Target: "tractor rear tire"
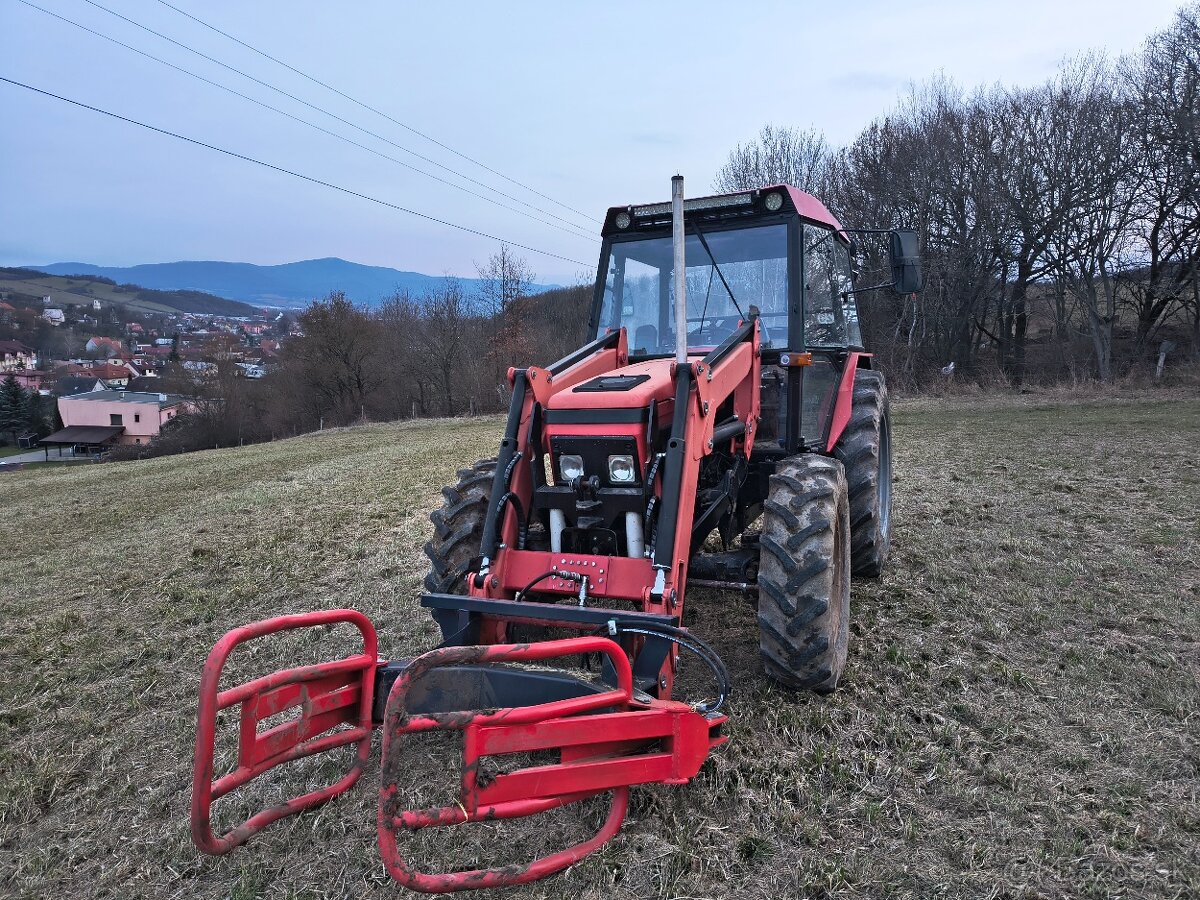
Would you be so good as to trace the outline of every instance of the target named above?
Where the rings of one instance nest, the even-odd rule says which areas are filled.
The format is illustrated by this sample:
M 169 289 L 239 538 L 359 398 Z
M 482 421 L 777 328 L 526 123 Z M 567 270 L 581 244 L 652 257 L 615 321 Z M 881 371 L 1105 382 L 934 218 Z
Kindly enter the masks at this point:
M 890 404 L 884 375 L 873 370 L 858 370 L 855 375 L 851 418 L 833 453 L 845 466 L 849 494 L 851 529 L 851 566 L 853 577 L 878 578 L 884 570 L 890 546 L 892 479 Z
M 846 662 L 849 632 L 850 562 L 850 518 L 847 485 L 843 465 L 835 459 L 814 454 L 804 454 L 783 460 L 772 477 L 762 519 L 758 617 L 760 629 L 760 652 L 767 675 L 785 687 L 827 693 L 836 688 Z
M 455 486 L 442 488 L 444 500 L 441 508 L 433 512 L 429 517 L 435 528 L 434 537 L 425 544 L 424 551 L 431 563 L 431 569 L 424 581 L 425 590 L 435 593 L 466 593 L 465 575 L 471 563 L 480 553 L 485 520 L 497 464 L 495 459 L 480 460 L 471 468 L 458 471 L 458 481 Z

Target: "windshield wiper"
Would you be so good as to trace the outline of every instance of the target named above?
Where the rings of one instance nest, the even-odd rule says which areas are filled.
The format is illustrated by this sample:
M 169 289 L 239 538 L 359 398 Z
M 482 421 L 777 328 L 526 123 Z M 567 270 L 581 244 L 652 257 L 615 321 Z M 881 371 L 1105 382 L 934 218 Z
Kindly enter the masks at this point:
M 700 332 L 703 332 L 706 316 L 707 308 L 711 294 L 711 289 L 713 274 L 713 267 L 710 267 L 710 275 L 707 285 L 705 299 L 700 320 Z
M 746 319 L 745 315 L 733 294 L 725 277 L 721 271 L 702 231 L 697 223 L 693 222 L 692 224 L 701 243 L 709 257 L 712 265 L 726 290 L 730 298 L 742 319 Z

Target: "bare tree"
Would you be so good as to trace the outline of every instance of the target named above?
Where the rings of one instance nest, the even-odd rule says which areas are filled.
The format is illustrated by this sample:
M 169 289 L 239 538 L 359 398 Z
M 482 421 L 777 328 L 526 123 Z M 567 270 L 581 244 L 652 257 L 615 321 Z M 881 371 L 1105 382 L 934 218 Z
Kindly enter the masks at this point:
M 717 173 L 713 185 L 715 190 L 725 192 L 753 189 L 775 184 L 788 184 L 818 195 L 824 182 L 831 153 L 831 149 L 823 134 L 813 128 L 808 130 L 775 127 L 769 124 L 764 126 L 757 137 L 744 145 L 740 144 L 731 152 L 727 162 Z
M 1059 89 L 1052 98 L 1056 106 L 1054 118 L 1063 143 L 1061 152 L 1069 163 L 1058 172 L 1057 189 L 1077 200 L 1077 208 L 1064 215 L 1047 248 L 1048 269 L 1055 282 L 1057 330 L 1066 330 L 1069 313 L 1065 306 L 1065 296 L 1072 296 L 1083 311 L 1094 354 L 1096 377 L 1109 382 L 1114 376 L 1112 349 L 1117 307 L 1117 279 L 1134 217 L 1135 191 L 1133 156 L 1129 151 L 1133 121 L 1133 111 L 1114 88 L 1113 70 L 1102 57 L 1088 54 L 1066 65 L 1057 80 Z
M 524 259 L 502 244 L 499 251 L 490 257 L 485 265 L 475 264 L 480 281 L 479 293 L 487 311 L 494 316 L 503 315 L 513 303 L 529 294 L 535 275 Z
M 1161 321 L 1177 307 L 1185 307 L 1191 313 L 1193 352 L 1200 354 L 1200 297 L 1196 284 L 1200 258 L 1200 4 L 1194 3 L 1180 10 L 1172 27 L 1151 37 L 1140 54 L 1127 61 L 1122 72 L 1137 114 L 1133 145 L 1139 171 L 1137 217 L 1134 240 L 1141 271 L 1127 279 L 1129 301 L 1136 318 L 1137 347 L 1142 350 Z
M 458 279 L 448 278 L 443 287 L 424 297 L 422 339 L 430 355 L 444 415 L 452 416 L 463 409 L 466 404 L 456 403 L 456 397 L 465 373 L 464 362 L 470 354 L 471 310 Z
M 327 424 L 347 424 L 359 418 L 383 381 L 384 364 L 376 321 L 364 311 L 359 309 L 341 292 L 332 292 L 325 300 L 312 303 L 298 318 L 302 336 L 291 339 L 284 345 L 282 357 L 283 365 L 275 380 L 280 385 L 282 394 L 290 398 L 300 419 L 310 428 L 323 421 Z
M 438 355 L 437 348 L 430 346 L 425 333 L 425 312 L 422 303 L 406 292 L 398 292 L 383 301 L 375 315 L 381 329 L 380 341 L 387 364 L 387 390 L 390 395 L 387 405 L 395 418 L 416 413 L 427 416 L 437 382 L 434 364 Z

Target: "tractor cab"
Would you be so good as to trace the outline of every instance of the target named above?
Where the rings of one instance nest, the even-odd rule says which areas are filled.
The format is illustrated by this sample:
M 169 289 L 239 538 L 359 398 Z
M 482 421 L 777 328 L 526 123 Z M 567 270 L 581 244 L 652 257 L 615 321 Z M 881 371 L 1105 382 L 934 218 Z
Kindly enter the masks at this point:
M 756 315 L 761 323 L 763 358 L 773 362 L 787 348 L 802 350 L 809 346 L 830 350 L 862 349 L 854 298 L 849 238 L 823 203 L 794 188 L 783 186 L 736 194 L 688 200 L 684 202 L 688 351 L 704 354 L 735 332 L 741 323 Z M 670 204 L 610 208 L 603 231 L 604 240 L 590 326 L 594 337 L 623 326 L 629 331 L 631 359 L 674 354 L 673 267 Z
M 792 452 L 820 445 L 827 436 L 834 392 L 848 354 L 864 349 L 855 297 L 853 243 L 839 222 L 818 199 L 788 185 L 684 201 L 687 353 L 703 356 L 734 334 L 743 323 L 757 318 L 760 332 L 763 414 L 758 441 L 773 441 Z M 672 356 L 675 351 L 673 262 L 670 203 L 610 208 L 602 232 L 604 239 L 589 326 L 594 338 L 624 327 L 628 335 L 630 363 Z M 802 369 L 790 387 L 788 373 L 794 367 Z

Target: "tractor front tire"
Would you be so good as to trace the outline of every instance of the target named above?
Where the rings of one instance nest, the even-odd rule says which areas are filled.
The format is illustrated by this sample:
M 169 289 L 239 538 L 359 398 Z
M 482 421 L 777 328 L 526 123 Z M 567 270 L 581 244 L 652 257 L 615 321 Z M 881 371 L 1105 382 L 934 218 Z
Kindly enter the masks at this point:
M 804 454 L 783 460 L 772 477 L 762 519 L 758 617 L 760 629 L 760 652 L 767 675 L 785 687 L 827 693 L 836 688 L 846 662 L 849 630 L 850 562 L 850 517 L 847 484 L 843 465 L 835 459 L 814 454 Z
M 442 489 L 443 506 L 429 515 L 435 529 L 434 537 L 425 544 L 424 551 L 431 563 L 431 569 L 424 581 L 425 590 L 434 593 L 466 593 L 465 576 L 472 560 L 479 556 L 486 515 L 497 465 L 495 458 L 478 461 L 472 468 L 459 470 L 457 485 Z
M 890 547 L 892 475 L 890 405 L 885 379 L 881 373 L 869 369 L 855 372 L 851 418 L 834 451 L 834 456 L 843 463 L 848 484 L 851 527 L 851 569 L 854 577 L 877 578 L 883 573 Z

